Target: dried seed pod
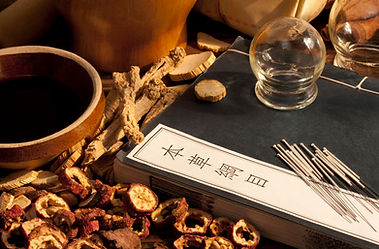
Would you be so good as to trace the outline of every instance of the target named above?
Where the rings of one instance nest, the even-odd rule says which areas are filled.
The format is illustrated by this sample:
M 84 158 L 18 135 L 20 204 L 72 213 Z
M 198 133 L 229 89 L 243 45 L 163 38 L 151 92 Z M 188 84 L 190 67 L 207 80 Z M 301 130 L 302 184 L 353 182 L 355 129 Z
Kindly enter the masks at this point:
M 195 235 L 194 235 L 187 234 L 183 235 L 176 240 L 175 240 L 173 244 L 175 248 L 175 249 L 194 248 L 203 248 L 203 245 L 204 241 L 206 238 L 205 236 Z
M 245 220 L 241 219 L 235 223 L 232 227 L 232 228 L 228 237 L 230 238 L 233 243 L 237 246 L 251 249 L 256 247 L 258 244 L 260 240 L 260 235 L 253 225 L 249 223 Z
M 174 226 L 178 232 L 185 234 L 198 234 L 202 235 L 205 234 L 212 220 L 212 215 L 209 213 L 200 209 L 194 208 L 189 208 L 181 220 L 174 223 Z
M 204 242 L 204 249 L 233 249 L 234 247 L 233 243 L 228 239 L 222 236 L 217 236 L 213 237 L 210 237 L 205 239 Z
M 12 224 L 12 223 L 17 222 L 21 222 L 25 217 L 25 213 L 23 209 L 19 206 L 18 205 L 14 205 L 13 207 L 4 211 L 0 213 L 0 228 L 6 230 L 8 230 Z
M 66 234 L 69 239 L 76 237 L 78 230 L 78 228 L 73 226 L 76 220 L 75 215 L 73 212 L 64 209 L 60 209 L 53 215 L 52 220 L 53 224 L 57 226 L 58 228 Z
M 228 232 L 234 224 L 234 221 L 229 218 L 225 217 L 218 217 L 214 219 L 213 219 L 209 227 L 209 232 L 211 235 L 212 236 L 221 236 L 226 237 L 228 233 Z
M 65 249 L 105 249 L 105 247 L 101 247 L 97 245 L 91 241 L 87 239 L 86 239 L 81 238 L 73 240 L 70 244 L 69 243 Z
M 120 228 L 122 229 L 118 229 L 111 231 L 101 231 L 100 234 L 105 242 L 106 248 L 123 249 L 141 249 L 142 247 L 140 238 L 133 232 L 128 228 Z
M 29 244 L 28 249 L 40 249 L 47 248 L 63 248 L 67 244 L 68 240 L 66 236 L 59 228 L 52 224 L 46 222 L 34 228 L 30 233 L 28 238 L 28 242 Z
M 4 231 L 2 231 L 1 236 L 1 244 L 2 242 L 1 248 L 12 249 L 24 249 L 25 247 L 25 241 L 22 233 L 20 227 L 21 227 L 21 223 L 19 222 L 15 222 L 10 225 L 10 226 L 8 230 Z
M 63 186 L 67 188 L 69 190 L 74 194 L 78 196 L 82 199 L 84 199 L 87 195 L 91 193 L 92 187 L 92 185 L 90 181 L 86 175 L 80 168 L 76 167 L 70 167 L 72 168 L 67 168 L 62 171 L 59 175 L 59 180 Z
M 151 214 L 151 218 L 154 225 L 161 227 L 167 224 L 172 224 L 178 221 L 180 221 L 187 211 L 188 209 L 188 205 L 185 198 L 183 197 L 181 198 L 175 198 L 167 200 L 159 204 L 159 205 Z
M 97 195 L 99 199 L 98 203 L 96 205 L 99 207 L 103 207 L 107 206 L 110 202 L 111 197 L 113 193 L 113 191 L 112 187 L 106 184 L 104 184 L 99 180 L 97 179 L 93 184 L 93 185 L 97 192 Z
M 52 218 L 53 216 L 58 210 L 63 209 L 70 211 L 70 207 L 69 206 L 64 199 L 52 193 L 48 193 L 38 198 L 34 204 L 34 207 L 37 215 L 42 218 Z
M 135 218 L 132 224 L 129 228 L 138 235 L 139 238 L 142 239 L 146 238 L 150 233 L 149 229 L 150 225 L 150 222 L 147 216 L 139 216 Z
M 149 214 L 154 211 L 158 204 L 158 197 L 150 188 L 145 185 L 138 183 L 133 183 L 129 186 L 128 190 L 124 196 L 124 200 L 129 213 L 134 216 L 140 215 L 144 215 Z
M 33 229 L 47 222 L 39 218 L 33 218 L 33 219 L 26 221 L 21 224 L 21 228 L 23 235 L 24 235 L 26 239 L 27 237 L 28 239 L 29 235 Z

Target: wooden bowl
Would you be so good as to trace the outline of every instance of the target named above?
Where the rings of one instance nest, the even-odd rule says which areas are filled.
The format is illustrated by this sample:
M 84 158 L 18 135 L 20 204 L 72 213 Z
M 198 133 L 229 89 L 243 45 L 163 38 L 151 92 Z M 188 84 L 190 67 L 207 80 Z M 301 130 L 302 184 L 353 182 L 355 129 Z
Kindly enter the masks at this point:
M 42 46 L 21 46 L 2 49 L 0 51 L 0 103 L 2 107 L 0 111 L 2 117 L 0 127 L 0 168 L 13 169 L 35 168 L 46 164 L 62 152 L 80 141 L 93 135 L 99 124 L 104 108 L 105 103 L 101 80 L 96 70 L 84 59 L 70 52 L 54 48 Z
M 186 20 L 188 15 L 197 0 L 161 0 L 157 1 L 147 0 L 60 0 L 56 2 L 59 10 L 62 15 L 68 23 L 72 32 L 72 41 L 73 51 L 86 59 L 99 70 L 108 72 L 119 71 L 128 71 L 130 66 L 134 65 L 144 67 L 156 61 L 160 58 L 168 54 L 170 50 L 178 46 L 186 47 L 187 37 Z

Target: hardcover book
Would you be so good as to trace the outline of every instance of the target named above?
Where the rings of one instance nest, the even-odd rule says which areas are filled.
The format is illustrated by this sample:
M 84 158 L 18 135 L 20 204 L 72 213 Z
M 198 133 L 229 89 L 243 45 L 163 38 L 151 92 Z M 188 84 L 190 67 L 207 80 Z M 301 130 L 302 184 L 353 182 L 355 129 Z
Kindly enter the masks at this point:
M 304 109 L 295 111 L 279 111 L 267 108 L 256 99 L 254 89 L 256 80 L 251 70 L 247 54 L 251 41 L 238 37 L 231 48 L 221 55 L 209 69 L 192 84 L 204 79 L 216 79 L 223 83 L 227 90 L 227 96 L 216 104 L 197 100 L 191 87 L 177 101 L 164 111 L 143 130 L 146 137 L 142 143 L 119 152 L 114 163 L 115 178 L 119 182 L 139 182 L 149 185 L 155 190 L 170 196 L 185 196 L 191 204 L 212 212 L 216 216 L 227 216 L 235 219 L 246 218 L 266 237 L 299 248 L 379 248 L 379 212 L 376 208 L 379 203 L 375 196 L 363 196 L 349 189 L 340 189 L 338 194 L 354 207 L 354 212 L 360 214 L 353 220 L 342 217 L 326 199 L 316 193 L 308 184 L 277 157 L 272 145 L 279 143 L 284 138 L 289 142 L 309 144 L 314 143 L 331 151 L 354 171 L 374 192 L 379 190 L 379 168 L 377 164 L 379 156 L 377 152 L 379 130 L 377 126 L 379 119 L 379 80 L 361 76 L 353 72 L 327 65 L 317 82 L 319 93 L 314 103 Z M 333 186 L 325 185 L 329 192 L 337 191 Z

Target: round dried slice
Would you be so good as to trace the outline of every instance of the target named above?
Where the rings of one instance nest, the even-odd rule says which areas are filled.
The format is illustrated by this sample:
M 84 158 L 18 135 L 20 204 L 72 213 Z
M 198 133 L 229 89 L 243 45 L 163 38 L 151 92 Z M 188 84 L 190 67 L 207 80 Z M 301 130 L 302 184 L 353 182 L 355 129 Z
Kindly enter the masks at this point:
M 21 222 L 25 217 L 25 213 L 23 209 L 19 206 L 18 205 L 14 205 L 12 208 L 8 209 L 7 210 L 0 213 L 0 229 L 4 229 L 5 230 L 9 229 L 14 222 Z
M 82 199 L 83 199 L 89 194 L 92 192 L 92 185 L 90 181 L 83 171 L 77 167 L 70 167 L 72 168 L 67 168 L 60 173 L 59 176 L 59 180 L 63 186 L 67 188 L 69 190 L 74 194 L 78 196 Z
M 147 186 L 139 183 L 133 183 L 129 186 L 128 190 L 124 196 L 127 208 L 130 214 L 135 216 L 140 215 L 148 214 L 154 211 L 158 205 L 158 198 L 156 194 Z
M 225 51 L 226 50 L 230 47 L 231 44 L 217 39 L 210 35 L 202 32 L 198 32 L 197 35 L 197 46 L 201 49 L 205 49 L 210 50 L 216 53 Z
M 255 248 L 258 244 L 260 240 L 260 234 L 253 225 L 249 223 L 245 220 L 241 219 L 235 223 L 232 228 L 230 232 L 229 237 L 234 244 L 240 247 L 248 248 L 251 249 Z
M 175 198 L 169 199 L 159 204 L 159 205 L 151 214 L 151 219 L 155 226 L 163 226 L 167 224 L 172 224 L 182 219 L 188 209 L 188 205 L 185 198 L 183 197 L 181 198 Z
M 174 223 L 174 226 L 177 231 L 184 234 L 198 234 L 202 235 L 206 233 L 209 226 L 212 220 L 212 215 L 209 213 L 200 209 L 194 208 L 189 208 L 181 220 Z
M 13 249 L 24 249 L 25 247 L 25 241 L 20 229 L 21 225 L 22 224 L 18 222 L 14 222 L 7 231 L 2 231 L 1 236 L 2 247 L 0 248 Z
M 2 179 L 1 178 L 0 185 L 0 191 L 9 190 L 20 187 L 22 186 L 30 183 L 37 178 L 38 174 L 38 172 L 33 170 L 20 170 L 22 171 L 17 171 L 8 175 Z
M 64 199 L 52 193 L 47 193 L 37 199 L 34 205 L 35 209 L 37 215 L 43 218 L 52 218 L 57 211 L 61 209 L 64 209 L 70 211 L 70 207 L 69 206 Z
M 54 225 L 55 225 L 62 231 L 67 235 L 69 234 L 72 229 L 72 227 L 74 224 L 76 219 L 74 213 L 68 210 L 62 209 L 60 209 L 53 215 L 52 220 Z
M 66 235 L 58 228 L 54 225 L 46 222 L 34 228 L 29 234 L 28 240 L 29 244 L 29 249 L 36 248 L 40 249 L 47 248 L 64 248 L 68 241 Z
M 147 216 L 139 216 L 135 218 L 131 226 L 130 227 L 131 230 L 137 234 L 140 239 L 143 239 L 147 237 L 150 233 L 149 229 L 150 225 L 150 222 Z
M 186 234 L 184 235 L 183 235 L 176 240 L 175 240 L 173 244 L 175 248 L 175 249 L 194 248 L 203 248 L 203 245 L 204 241 L 206 238 L 205 236 L 195 235 L 190 235 Z
M 205 239 L 204 242 L 204 249 L 233 249 L 234 247 L 233 243 L 228 239 L 224 237 L 220 236 L 216 236 L 214 237 L 210 237 Z
M 202 80 L 195 85 L 194 90 L 195 95 L 197 99 L 206 101 L 211 102 L 215 102 L 219 101 L 225 97 L 226 95 L 226 89 L 224 85 L 222 83 L 217 80 L 211 79 L 204 79 L 206 80 Z
M 225 217 L 218 217 L 214 219 L 213 219 L 209 227 L 210 234 L 213 236 L 227 236 L 228 231 L 229 231 L 234 224 L 234 221 L 229 218 Z
M 172 81 L 178 81 L 189 80 L 194 78 L 199 75 L 212 65 L 216 58 L 212 51 L 207 51 L 201 53 L 188 55 L 184 57 L 183 61 L 173 70 L 169 73 L 169 75 Z
M 28 238 L 29 236 L 29 235 L 33 229 L 47 222 L 39 218 L 33 218 L 32 220 L 26 221 L 21 224 L 21 228 L 23 235 L 24 233 L 25 238 Z

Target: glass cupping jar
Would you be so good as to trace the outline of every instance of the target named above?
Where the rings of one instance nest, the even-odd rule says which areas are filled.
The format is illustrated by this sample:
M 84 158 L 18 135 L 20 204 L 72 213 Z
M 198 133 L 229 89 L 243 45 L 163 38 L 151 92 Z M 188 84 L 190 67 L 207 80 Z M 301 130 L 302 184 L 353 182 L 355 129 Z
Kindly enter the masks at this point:
M 249 55 L 251 68 L 257 79 L 255 87 L 255 93 L 258 99 L 264 104 L 269 107 L 280 110 L 294 110 L 301 109 L 311 104 L 316 98 L 318 91 L 316 81 L 319 77 L 324 67 L 325 63 L 326 52 L 324 43 L 318 31 L 311 25 L 307 22 L 301 19 L 290 17 L 280 17 L 262 26 L 256 33 L 250 46 Z

